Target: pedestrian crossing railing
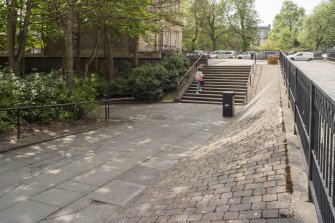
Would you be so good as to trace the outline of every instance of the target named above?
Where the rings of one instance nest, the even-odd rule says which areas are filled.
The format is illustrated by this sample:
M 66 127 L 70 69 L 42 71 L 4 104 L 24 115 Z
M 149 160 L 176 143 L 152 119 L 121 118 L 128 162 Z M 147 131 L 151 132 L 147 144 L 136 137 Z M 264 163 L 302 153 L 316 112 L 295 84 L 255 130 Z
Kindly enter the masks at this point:
M 293 111 L 295 126 L 294 130 L 299 136 L 304 152 L 309 182 L 309 199 L 314 202 L 318 216 L 319 222 L 331 223 L 335 222 L 335 158 L 335 101 L 322 89 L 293 63 L 285 54 L 281 52 L 280 57 L 280 63 L 287 90 L 289 105 Z

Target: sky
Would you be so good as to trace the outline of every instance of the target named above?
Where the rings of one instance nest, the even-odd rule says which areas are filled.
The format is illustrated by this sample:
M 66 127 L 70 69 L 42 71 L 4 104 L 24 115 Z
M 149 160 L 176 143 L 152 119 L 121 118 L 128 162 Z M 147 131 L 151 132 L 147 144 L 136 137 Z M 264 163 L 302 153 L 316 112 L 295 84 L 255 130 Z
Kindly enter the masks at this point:
M 266 25 L 271 24 L 272 27 L 274 16 L 279 13 L 282 6 L 282 3 L 286 0 L 256 0 L 256 9 L 258 12 L 259 16 L 262 21 L 259 25 Z M 322 0 L 294 0 L 292 1 L 300 7 L 301 7 L 305 8 L 306 12 L 306 14 L 310 14 L 313 10 L 314 7 L 318 5 L 321 1 Z

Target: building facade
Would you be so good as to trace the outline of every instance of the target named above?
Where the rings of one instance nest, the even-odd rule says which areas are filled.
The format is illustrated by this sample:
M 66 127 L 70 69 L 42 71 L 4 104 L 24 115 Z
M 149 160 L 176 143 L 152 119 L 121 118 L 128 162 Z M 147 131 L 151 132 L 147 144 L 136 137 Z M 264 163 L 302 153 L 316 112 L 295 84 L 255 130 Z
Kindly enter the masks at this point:
M 256 46 L 260 46 L 265 43 L 268 39 L 269 33 L 271 29 L 271 26 L 269 25 L 267 26 L 258 26 L 257 28 L 258 32 L 257 30 Z
M 176 21 L 166 19 L 162 19 L 159 21 L 161 28 L 159 31 L 151 33 L 148 36 L 139 38 L 139 52 L 158 52 L 175 51 L 182 52 L 182 26 Z M 181 4 L 180 0 L 153 0 L 152 2 L 153 6 L 153 10 L 159 13 L 166 15 L 173 15 L 178 21 L 177 15 L 180 10 Z

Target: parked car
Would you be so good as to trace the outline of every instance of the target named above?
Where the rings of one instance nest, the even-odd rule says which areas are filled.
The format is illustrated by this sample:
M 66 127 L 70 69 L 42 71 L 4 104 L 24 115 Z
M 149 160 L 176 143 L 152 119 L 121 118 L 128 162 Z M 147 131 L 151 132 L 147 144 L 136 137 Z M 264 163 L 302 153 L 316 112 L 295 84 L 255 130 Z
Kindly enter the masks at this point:
M 214 51 L 209 54 L 209 58 L 214 59 L 216 59 L 217 58 L 219 53 L 223 51 L 221 50 L 216 50 L 218 51 Z
M 256 59 L 263 60 L 267 60 L 268 58 L 268 56 L 279 56 L 279 52 L 277 51 L 263 51 L 257 54 L 256 55 Z
M 201 56 L 203 58 L 209 58 L 209 55 L 206 51 L 196 50 L 195 51 L 187 53 L 186 52 L 186 57 L 193 59 L 195 58 L 199 58 Z
M 256 52 L 254 51 L 248 51 L 244 52 L 236 56 L 237 59 L 251 59 L 252 57 L 252 55 L 256 55 Z
M 235 51 L 222 51 L 218 53 L 216 58 L 223 59 L 233 59 L 237 56 L 236 55 Z
M 291 60 L 302 61 L 310 61 L 314 59 L 314 53 L 312 52 L 298 52 L 294 54 L 287 57 L 290 58 Z

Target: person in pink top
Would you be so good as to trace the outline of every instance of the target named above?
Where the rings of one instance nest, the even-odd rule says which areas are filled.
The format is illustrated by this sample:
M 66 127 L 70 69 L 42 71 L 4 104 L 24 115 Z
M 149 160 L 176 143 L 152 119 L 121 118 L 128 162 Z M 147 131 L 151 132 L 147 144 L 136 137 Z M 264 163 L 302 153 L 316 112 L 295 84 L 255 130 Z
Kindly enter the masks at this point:
M 195 78 L 197 82 L 196 94 L 199 94 L 199 91 L 202 91 L 201 87 L 202 85 L 203 80 L 204 82 L 203 75 L 201 68 L 198 68 L 198 69 L 195 75 Z

